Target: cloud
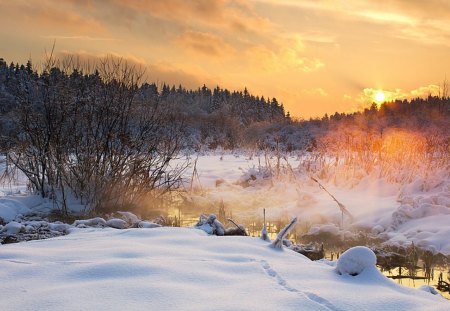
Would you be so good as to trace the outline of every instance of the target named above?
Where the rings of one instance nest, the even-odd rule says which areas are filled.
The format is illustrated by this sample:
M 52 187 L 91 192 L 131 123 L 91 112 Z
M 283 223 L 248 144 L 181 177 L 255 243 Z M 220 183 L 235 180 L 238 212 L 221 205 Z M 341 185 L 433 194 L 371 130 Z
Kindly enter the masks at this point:
M 194 31 L 189 30 L 181 34 L 176 40 L 182 47 L 194 52 L 199 53 L 203 55 L 217 57 L 225 57 L 229 56 L 235 52 L 235 49 L 230 45 L 225 42 L 222 38 L 217 36 L 210 33 Z
M 428 97 L 429 95 L 433 96 L 437 96 L 441 95 L 442 91 L 441 87 L 440 86 L 431 84 L 432 85 L 424 86 L 420 87 L 416 89 L 410 91 L 410 96 L 414 98 L 420 97 L 421 98 Z
M 68 10 L 63 4 L 49 0 L 43 0 L 41 1 L 8 1 L 8 4 L 2 6 L 2 14 L 4 18 L 14 18 L 15 22 L 20 21 L 22 27 L 27 27 L 32 28 L 34 33 L 37 30 L 41 32 L 51 30 L 78 36 L 87 35 L 103 35 L 107 33 L 107 28 L 95 18 L 80 13 L 75 10 Z
M 254 68 L 259 68 L 264 71 L 282 72 L 287 71 L 301 71 L 305 73 L 309 73 L 320 69 L 326 65 L 319 58 L 306 56 L 305 48 L 304 44 L 298 35 L 291 35 L 286 37 L 281 37 L 272 41 L 270 45 L 266 45 L 260 44 L 249 47 L 246 51 L 246 56 Z
M 64 40 L 75 40 L 94 41 L 115 41 L 118 39 L 110 38 L 97 37 L 85 36 L 71 36 L 53 35 L 47 35 L 43 36 L 40 36 L 45 39 Z
M 410 100 L 416 98 L 425 98 L 429 96 L 436 96 L 440 95 L 441 90 L 440 86 L 430 84 L 430 85 L 418 87 L 418 88 L 407 91 L 400 89 L 386 90 L 382 89 L 368 88 L 364 88 L 360 94 L 356 97 L 358 102 L 364 106 L 372 104 L 375 100 L 375 95 L 379 92 L 383 92 L 385 96 L 385 101 L 406 100 Z
M 354 23 L 361 28 L 365 28 L 372 27 L 374 30 L 388 27 L 389 31 L 384 31 L 385 35 L 392 38 L 398 38 L 413 41 L 420 44 L 450 46 L 450 1 L 434 0 L 427 1 L 417 0 L 389 0 L 369 1 L 351 0 L 345 1 L 345 4 L 337 1 L 307 1 L 285 0 L 258 0 L 259 3 L 274 7 L 290 7 L 305 15 L 312 12 L 315 16 L 319 16 L 324 20 L 332 20 L 345 25 Z
M 70 60 L 74 66 L 86 72 L 91 72 L 103 61 L 108 58 L 114 61 L 122 61 L 122 65 L 131 66 L 139 73 L 143 74 L 141 82 L 157 83 L 157 85 L 165 84 L 174 85 L 182 85 L 188 88 L 196 88 L 204 84 L 209 84 L 214 85 L 215 80 L 205 74 L 195 70 L 190 71 L 165 62 L 148 63 L 142 58 L 129 54 L 107 53 L 109 54 L 99 53 L 97 54 L 84 51 L 71 52 L 69 51 L 59 51 L 54 55 L 60 64 L 66 63 Z
M 131 12 L 130 16 L 140 16 L 147 19 L 151 18 L 160 20 L 162 22 L 169 21 L 183 27 L 191 27 L 195 26 L 210 27 L 217 29 L 226 29 L 238 32 L 257 32 L 272 27 L 272 23 L 267 19 L 257 14 L 247 2 L 242 0 L 195 0 L 191 1 L 179 0 L 150 1 L 134 0 L 123 1 L 119 0 L 109 0 L 107 4 L 117 12 Z M 132 23 L 132 20 L 127 21 Z
M 384 24 L 390 24 L 394 23 L 404 25 L 412 25 L 416 24 L 417 20 L 412 17 L 394 12 L 378 11 L 371 10 L 355 12 L 354 14 L 370 20 Z

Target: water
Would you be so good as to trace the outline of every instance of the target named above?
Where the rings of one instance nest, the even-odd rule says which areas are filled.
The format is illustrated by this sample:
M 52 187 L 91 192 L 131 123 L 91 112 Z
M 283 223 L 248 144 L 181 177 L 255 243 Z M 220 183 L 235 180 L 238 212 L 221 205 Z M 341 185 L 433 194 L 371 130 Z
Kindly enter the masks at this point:
M 390 278 L 395 282 L 402 285 L 415 288 L 418 288 L 424 285 L 430 285 L 437 289 L 438 283 L 439 275 L 441 275 L 443 280 L 450 284 L 449 266 L 437 266 L 432 269 L 431 275 L 427 274 L 426 270 L 419 268 L 414 271 L 413 275 L 410 275 L 410 271 L 404 267 L 399 267 L 388 270 L 386 270 L 382 267 L 379 266 L 380 271 L 389 278 Z M 444 297 L 450 300 L 450 293 L 445 291 L 439 291 Z

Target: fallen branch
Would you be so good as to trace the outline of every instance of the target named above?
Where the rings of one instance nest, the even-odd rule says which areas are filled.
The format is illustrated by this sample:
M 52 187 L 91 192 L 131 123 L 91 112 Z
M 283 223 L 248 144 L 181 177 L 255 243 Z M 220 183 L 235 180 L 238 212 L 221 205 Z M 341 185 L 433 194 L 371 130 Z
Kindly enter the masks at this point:
M 277 236 L 277 237 L 270 245 L 270 247 L 274 248 L 281 249 L 283 245 L 283 241 L 287 235 L 293 228 L 295 225 L 297 221 L 297 217 L 293 218 L 290 223 L 283 228 Z
M 338 205 L 343 215 L 347 215 L 350 219 L 352 222 L 354 218 L 353 216 L 342 203 L 337 200 L 322 184 L 316 179 L 312 177 L 309 177 L 318 184 L 320 188 L 326 192 Z
M 242 229 L 241 226 L 237 225 L 231 218 L 227 218 L 228 221 L 232 223 L 241 231 L 244 236 L 247 236 L 247 232 L 246 234 L 245 230 Z

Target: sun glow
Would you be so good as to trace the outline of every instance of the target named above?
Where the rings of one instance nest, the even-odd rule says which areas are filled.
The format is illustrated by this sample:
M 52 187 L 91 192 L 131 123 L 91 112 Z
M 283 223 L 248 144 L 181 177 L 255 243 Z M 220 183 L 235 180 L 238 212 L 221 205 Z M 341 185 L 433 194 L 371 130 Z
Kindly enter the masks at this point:
M 380 103 L 384 102 L 386 97 L 384 93 L 385 92 L 379 91 L 378 90 L 375 94 L 374 98 L 376 102 Z

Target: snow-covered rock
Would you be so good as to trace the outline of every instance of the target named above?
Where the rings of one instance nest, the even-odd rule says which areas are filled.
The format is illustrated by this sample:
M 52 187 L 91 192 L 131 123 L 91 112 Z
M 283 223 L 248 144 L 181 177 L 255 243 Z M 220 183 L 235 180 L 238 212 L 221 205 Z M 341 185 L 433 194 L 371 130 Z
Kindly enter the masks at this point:
M 7 224 L 6 224 L 2 230 L 2 231 L 7 233 L 9 235 L 13 235 L 25 230 L 25 227 L 20 223 L 13 221 L 12 221 Z
M 73 226 L 78 227 L 103 227 L 107 225 L 105 219 L 104 219 L 100 217 L 97 217 L 95 218 L 83 220 L 76 220 L 73 224 Z
M 219 236 L 223 236 L 225 233 L 225 229 L 223 225 L 217 218 L 215 214 L 211 214 L 208 218 L 207 222 L 212 226 L 215 234 Z
M 153 222 L 147 221 L 140 221 L 137 226 L 140 228 L 156 228 L 161 227 L 161 225 Z
M 56 223 L 48 223 L 48 225 L 49 229 L 53 231 L 64 232 L 68 232 L 71 227 L 70 225 L 59 222 L 54 222 Z
M 196 223 L 195 228 L 202 230 L 209 234 L 214 234 L 220 236 L 226 235 L 225 234 L 225 228 L 222 223 L 218 220 L 216 215 L 214 214 L 210 214 L 207 218 L 205 215 L 201 215 L 199 220 L 197 224 Z
M 106 221 L 106 225 L 113 228 L 118 229 L 125 229 L 128 227 L 127 222 L 122 219 L 117 218 L 113 218 Z
M 126 221 L 128 224 L 133 226 L 138 224 L 141 220 L 139 217 L 134 214 L 130 212 L 118 211 L 117 213 L 121 215 L 122 219 Z
M 376 256 L 373 251 L 366 247 L 361 246 L 357 246 L 349 249 L 343 253 L 337 261 L 336 270 L 337 273 L 342 275 L 346 274 L 354 276 L 361 274 L 365 269 L 375 268 L 376 262 Z

